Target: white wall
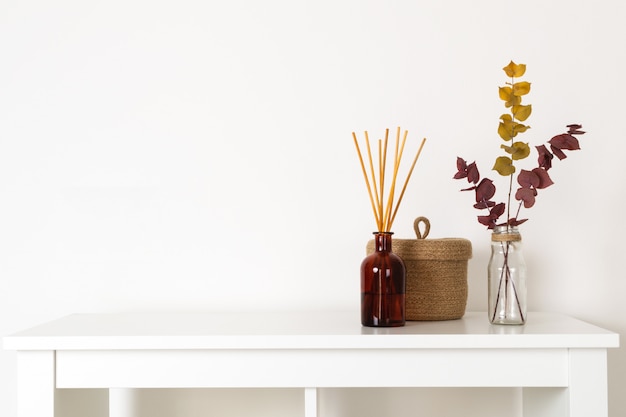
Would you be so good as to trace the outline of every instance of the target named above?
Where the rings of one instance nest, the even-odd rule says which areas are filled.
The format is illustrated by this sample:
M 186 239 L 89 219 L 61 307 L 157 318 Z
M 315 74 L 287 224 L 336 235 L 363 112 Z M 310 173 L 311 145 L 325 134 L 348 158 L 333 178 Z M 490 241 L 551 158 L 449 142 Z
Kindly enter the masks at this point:
M 525 140 L 536 146 L 562 130 L 566 123 L 581 122 L 589 133 L 581 138 L 583 149 L 554 167 L 555 186 L 542 192 L 523 229 L 530 276 L 529 308 L 567 313 L 618 332 L 626 332 L 626 288 L 622 255 L 626 228 L 620 216 L 626 211 L 623 131 L 626 3 L 619 0 L 440 1 L 288 1 L 6 0 L 0 4 L 0 334 L 5 335 L 70 313 L 139 310 L 240 310 L 359 309 L 358 267 L 374 224 L 350 132 L 380 137 L 386 128 L 406 127 L 414 150 L 421 136 L 429 138 L 393 227 L 397 237 L 412 237 L 412 218 L 426 214 L 433 224 L 431 237 L 458 236 L 472 239 L 475 254 L 470 264 L 470 310 L 486 309 L 485 269 L 490 236 L 476 221 L 470 195 L 457 192 L 463 184 L 452 180 L 457 155 L 476 160 L 486 175 L 501 145 L 495 129 L 503 109 L 496 90 L 504 81 L 501 69 L 511 59 L 528 64 L 527 78 L 534 86 L 527 100 L 535 106 Z M 626 415 L 626 349 L 610 351 L 610 416 Z M 15 416 L 15 355 L 4 351 L 0 353 L 0 416 Z

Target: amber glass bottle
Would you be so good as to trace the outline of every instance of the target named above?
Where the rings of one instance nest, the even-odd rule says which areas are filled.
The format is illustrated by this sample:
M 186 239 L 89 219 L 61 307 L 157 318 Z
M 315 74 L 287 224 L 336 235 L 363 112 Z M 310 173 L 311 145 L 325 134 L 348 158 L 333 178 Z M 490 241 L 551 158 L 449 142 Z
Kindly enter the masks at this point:
M 364 259 L 361 264 L 361 319 L 362 325 L 372 327 L 390 327 L 403 326 L 405 322 L 405 302 L 406 272 L 404 263 L 401 258 L 392 252 L 392 232 L 374 232 L 374 239 L 375 251 Z

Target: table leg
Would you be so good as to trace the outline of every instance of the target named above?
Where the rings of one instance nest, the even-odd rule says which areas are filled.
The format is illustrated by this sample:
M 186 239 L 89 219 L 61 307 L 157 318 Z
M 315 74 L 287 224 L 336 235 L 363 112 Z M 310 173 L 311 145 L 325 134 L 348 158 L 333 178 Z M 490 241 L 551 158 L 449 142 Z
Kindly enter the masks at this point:
M 18 417 L 54 417 L 55 411 L 55 356 L 54 351 L 19 351 L 17 354 L 17 383 Z
M 523 388 L 523 417 L 608 417 L 608 405 L 607 356 L 606 349 L 569 349 L 569 386 L 565 388 Z
M 109 417 L 131 417 L 134 415 L 135 401 L 135 391 L 131 389 L 121 388 L 109 388 Z
M 570 349 L 570 361 L 569 365 L 570 371 L 569 396 L 570 412 L 570 417 L 608 417 L 608 403 L 607 354 L 606 349 Z
M 318 392 L 317 388 L 305 388 L 304 393 L 305 417 L 317 417 L 318 415 L 317 408 L 318 402 L 317 398 Z

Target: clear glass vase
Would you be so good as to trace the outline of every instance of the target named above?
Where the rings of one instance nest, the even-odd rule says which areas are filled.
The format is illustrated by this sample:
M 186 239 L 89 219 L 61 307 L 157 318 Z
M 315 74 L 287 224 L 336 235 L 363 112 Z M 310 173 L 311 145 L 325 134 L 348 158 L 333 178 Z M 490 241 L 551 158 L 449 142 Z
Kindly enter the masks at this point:
M 525 324 L 527 315 L 526 284 L 526 267 L 522 251 L 522 238 L 516 226 L 495 226 L 491 241 L 491 256 L 488 267 L 488 312 L 489 320 L 492 324 L 521 325 Z
M 374 237 L 375 251 L 366 257 L 361 264 L 361 319 L 362 325 L 372 327 L 395 327 L 405 325 L 406 268 L 401 258 L 392 252 L 392 232 L 375 232 Z

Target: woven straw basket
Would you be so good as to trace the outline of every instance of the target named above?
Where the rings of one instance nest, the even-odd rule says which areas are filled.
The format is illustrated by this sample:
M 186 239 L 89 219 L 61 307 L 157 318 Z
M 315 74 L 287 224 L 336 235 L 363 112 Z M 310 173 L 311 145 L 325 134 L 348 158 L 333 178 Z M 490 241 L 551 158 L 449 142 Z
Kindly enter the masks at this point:
M 472 255 L 472 249 L 470 240 L 458 238 L 426 239 L 430 229 L 430 221 L 424 217 L 418 217 L 413 224 L 418 239 L 393 239 L 392 251 L 404 260 L 406 268 L 406 307 L 405 316 L 407 320 L 446 320 L 459 319 L 464 315 L 468 297 L 467 270 L 468 261 Z M 374 241 L 370 240 L 367 245 L 367 254 L 374 252 Z M 422 224 L 424 225 L 424 232 L 419 231 Z

